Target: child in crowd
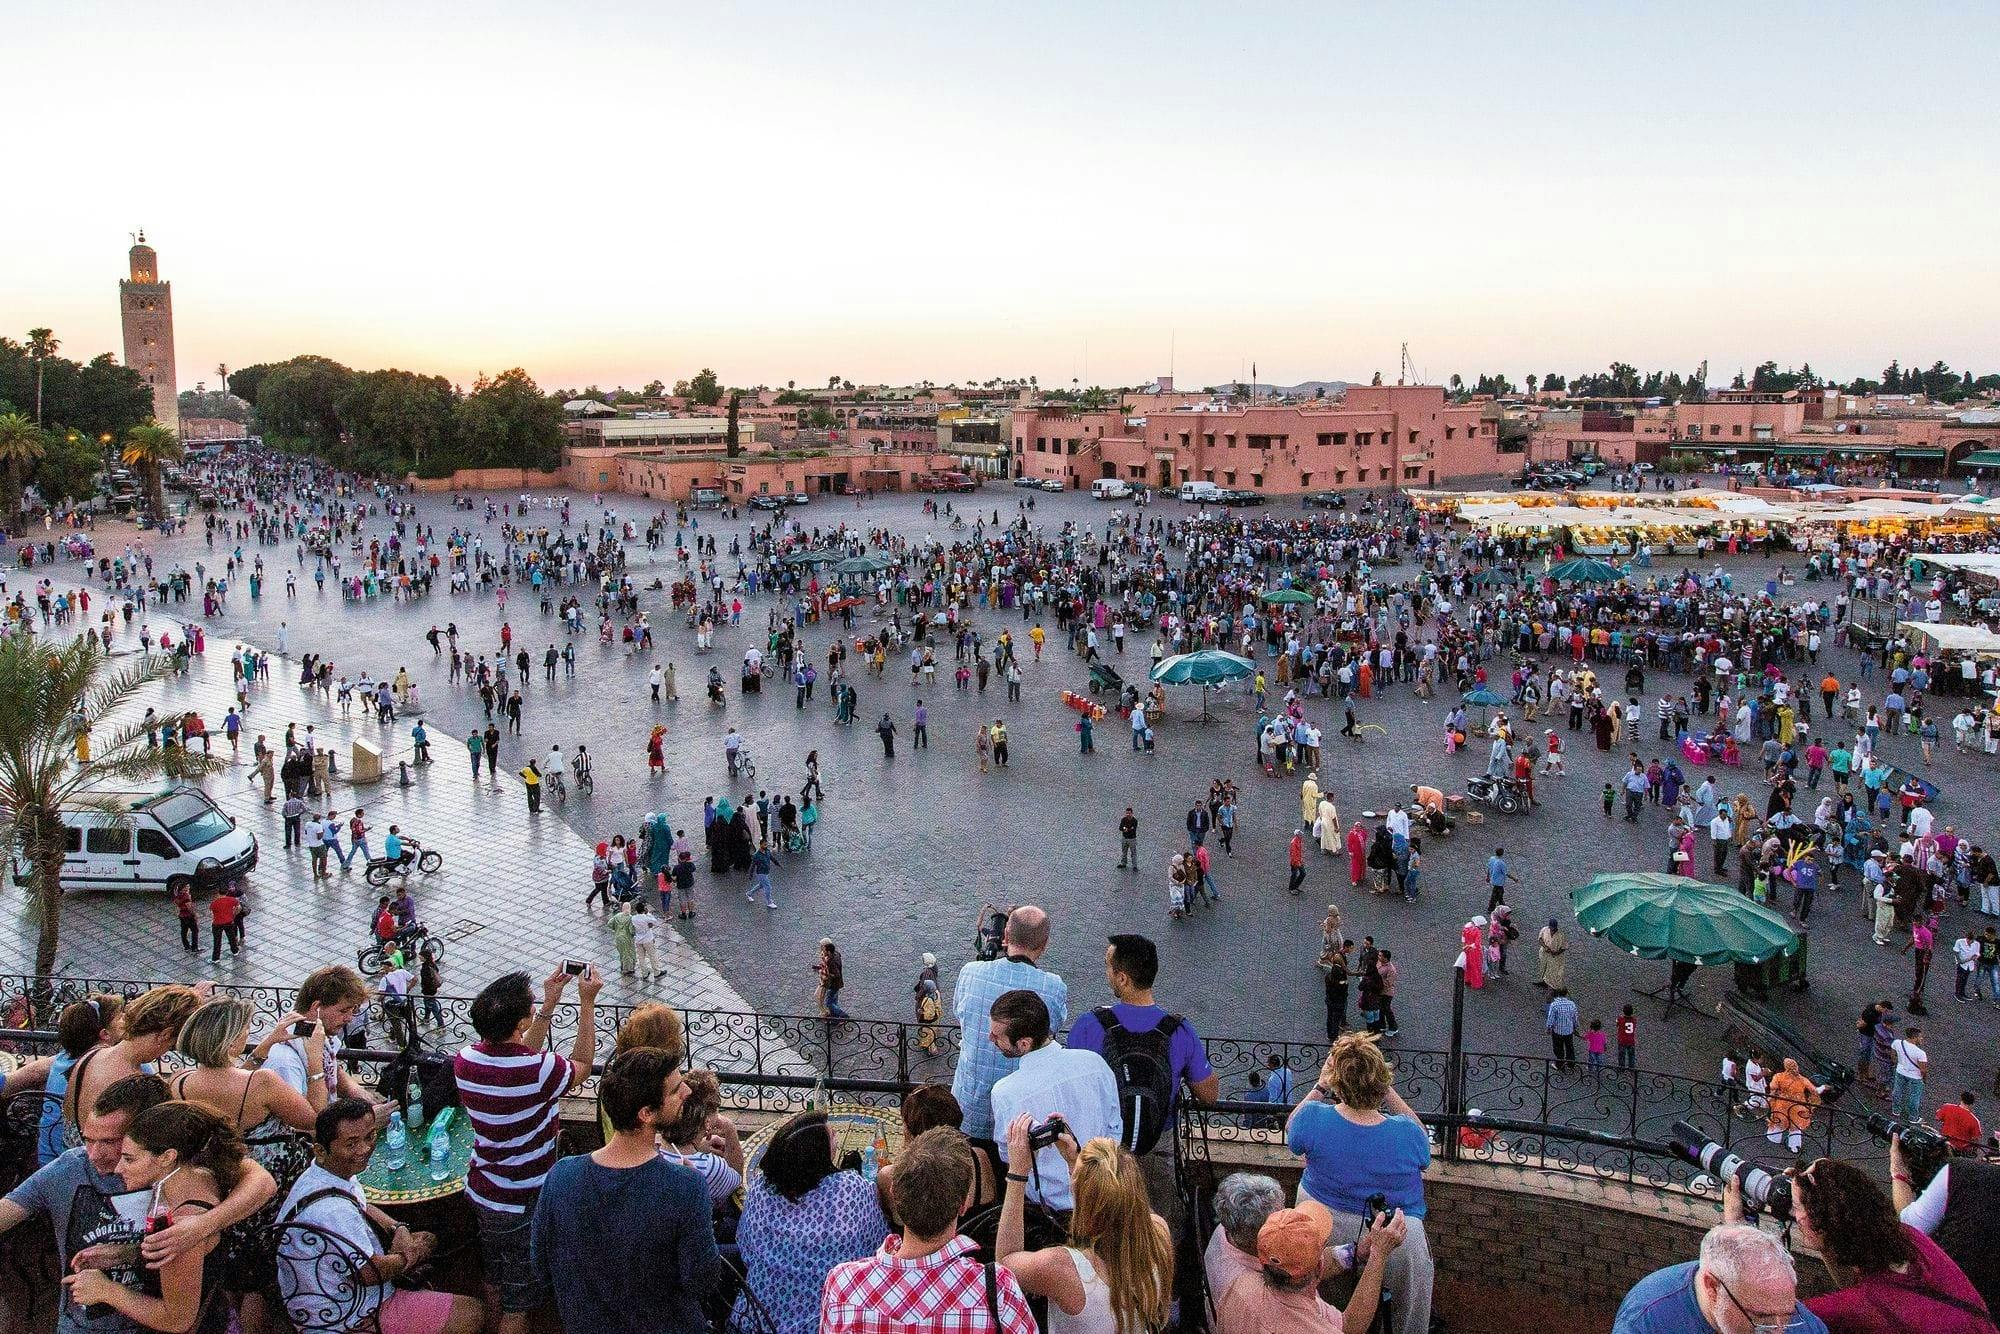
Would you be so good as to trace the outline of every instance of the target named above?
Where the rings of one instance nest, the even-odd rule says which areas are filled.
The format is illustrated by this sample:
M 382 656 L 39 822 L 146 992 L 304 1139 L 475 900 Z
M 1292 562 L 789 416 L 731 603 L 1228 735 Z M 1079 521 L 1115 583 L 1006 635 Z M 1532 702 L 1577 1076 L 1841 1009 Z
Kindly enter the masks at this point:
M 1601 1019 L 1591 1019 L 1586 1036 L 1587 1066 L 1589 1071 L 1593 1076 L 1600 1077 L 1605 1063 L 1605 1056 L 1607 1045 L 1607 1037 Z

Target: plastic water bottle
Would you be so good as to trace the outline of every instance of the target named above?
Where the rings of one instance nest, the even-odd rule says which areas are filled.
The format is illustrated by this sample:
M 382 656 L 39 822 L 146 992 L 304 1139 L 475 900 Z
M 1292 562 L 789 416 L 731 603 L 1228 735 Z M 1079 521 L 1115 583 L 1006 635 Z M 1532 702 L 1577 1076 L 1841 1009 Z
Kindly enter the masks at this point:
M 403 1170 L 407 1164 L 407 1148 L 408 1138 L 402 1114 L 399 1110 L 392 1111 L 386 1134 L 387 1168 L 394 1173 Z
M 875 1182 L 878 1176 L 879 1164 L 878 1154 L 875 1144 L 865 1145 L 862 1152 L 861 1171 L 864 1178 L 870 1182 Z
M 450 1176 L 450 1146 L 449 1139 L 442 1124 L 434 1125 L 428 1144 L 429 1170 L 430 1178 L 435 1182 L 444 1182 Z
M 422 1126 L 424 1117 L 424 1110 L 417 1081 L 413 1079 L 410 1084 L 407 1113 L 407 1125 L 413 1131 Z

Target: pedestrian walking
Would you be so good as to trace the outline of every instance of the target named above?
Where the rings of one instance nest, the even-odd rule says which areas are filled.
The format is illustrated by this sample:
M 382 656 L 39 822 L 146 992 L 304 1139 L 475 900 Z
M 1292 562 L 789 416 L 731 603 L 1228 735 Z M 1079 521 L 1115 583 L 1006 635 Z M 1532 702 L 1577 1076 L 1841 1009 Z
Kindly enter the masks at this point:
M 1288 846 L 1289 875 L 1287 891 L 1294 896 L 1302 895 L 1302 888 L 1305 878 L 1305 832 L 1303 828 L 1296 828 Z
M 1133 807 L 1127 806 L 1118 824 L 1121 847 L 1118 868 L 1137 871 L 1139 867 L 1136 846 L 1139 825 Z
M 822 938 L 819 944 L 819 956 L 812 968 L 819 979 L 816 999 L 823 1017 L 834 1019 L 845 1019 L 850 1016 L 839 1004 L 839 994 L 844 986 L 844 964 L 840 953 L 832 938 Z
M 876 729 L 882 743 L 885 759 L 893 759 L 897 728 L 889 714 L 885 713 Z
M 1551 1037 L 1555 1061 L 1560 1068 L 1572 1068 L 1575 1063 L 1575 1038 L 1578 1021 L 1578 1011 L 1566 988 L 1558 988 L 1546 1011 L 1545 1026 Z
M 662 972 L 658 954 L 660 923 L 652 914 L 642 898 L 629 904 L 633 949 L 637 974 L 640 981 L 650 981 Z

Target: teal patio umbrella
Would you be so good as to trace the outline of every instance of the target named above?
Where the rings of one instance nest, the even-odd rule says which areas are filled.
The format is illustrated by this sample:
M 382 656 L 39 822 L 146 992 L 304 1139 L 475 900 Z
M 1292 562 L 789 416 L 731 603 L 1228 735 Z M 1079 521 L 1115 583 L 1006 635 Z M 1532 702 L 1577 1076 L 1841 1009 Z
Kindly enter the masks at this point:
M 1295 588 L 1280 588 L 1263 594 L 1261 599 L 1264 603 L 1298 605 L 1313 603 L 1315 599 L 1310 594 Z
M 1461 703 L 1480 707 L 1482 711 L 1482 723 L 1485 718 L 1485 710 L 1505 704 L 1505 700 L 1483 685 L 1461 695 Z
M 1615 582 L 1624 577 L 1622 572 L 1615 566 L 1605 561 L 1587 558 L 1573 558 L 1555 564 L 1549 572 L 1549 577 L 1559 582 Z
M 1666 996 L 1671 1008 L 1693 967 L 1730 963 L 1759 963 L 1797 949 L 1801 939 L 1779 912 L 1755 903 L 1731 887 L 1663 872 L 1627 872 L 1602 873 L 1570 894 L 1579 925 L 1636 958 L 1670 960 L 1677 966 Z
M 835 573 L 843 575 L 857 575 L 878 573 L 890 567 L 891 562 L 882 557 L 870 555 L 861 555 L 840 560 L 834 567 Z
M 1190 653 L 1174 655 L 1164 659 L 1149 673 L 1152 681 L 1165 684 L 1199 684 L 1203 690 L 1203 721 L 1210 720 L 1206 695 L 1211 686 L 1230 680 L 1252 676 L 1256 670 L 1255 665 L 1245 658 L 1222 650 L 1206 649 Z

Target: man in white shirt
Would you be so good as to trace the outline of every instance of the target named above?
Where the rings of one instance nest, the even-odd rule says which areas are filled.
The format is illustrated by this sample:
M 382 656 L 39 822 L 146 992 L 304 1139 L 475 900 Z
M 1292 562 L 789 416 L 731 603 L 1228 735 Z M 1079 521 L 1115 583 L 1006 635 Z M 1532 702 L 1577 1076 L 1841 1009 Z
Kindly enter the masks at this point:
M 414 1018 L 409 997 L 415 982 L 414 975 L 406 963 L 402 963 L 378 979 L 378 995 L 382 1005 L 382 1013 L 390 1031 L 391 1039 L 399 1046 L 406 1045 L 411 1022 Z
M 1890 1045 L 1895 1057 L 1895 1068 L 1892 1083 L 1892 1115 L 1902 1121 L 1916 1121 L 1920 1118 L 1924 1083 L 1928 1065 L 1927 1051 L 1916 1041 L 1924 1035 L 1921 1027 L 1911 1027 L 1902 1038 L 1897 1039 Z
M 295 1321 L 302 1327 L 326 1328 L 328 1293 L 352 1293 L 340 1310 L 341 1328 L 375 1327 L 428 1334 L 473 1334 L 483 1323 L 483 1309 L 476 1299 L 444 1292 L 399 1290 L 391 1282 L 426 1260 L 436 1247 L 433 1233 L 415 1233 L 367 1202 L 356 1179 L 367 1167 L 375 1147 L 376 1131 L 372 1107 L 357 1100 L 341 1099 L 322 1110 L 315 1120 L 315 1163 L 298 1179 L 279 1210 L 277 1260 L 280 1290 Z M 349 1264 L 355 1267 L 351 1286 L 345 1281 Z
M 1106 1060 L 1096 1051 L 1061 1046 L 1054 1042 L 1049 1011 L 1040 994 L 1019 988 L 997 997 L 990 1010 L 988 1038 L 1004 1056 L 1019 1059 L 1019 1067 L 994 1083 L 991 1098 L 995 1135 L 1003 1162 L 1008 1156 L 1007 1129 L 1018 1116 L 1028 1115 L 1037 1125 L 1058 1114 L 1079 1146 L 1099 1136 L 1119 1137 L 1123 1125 L 1116 1080 Z M 1038 1148 L 1032 1164 L 1008 1164 L 1009 1175 L 1025 1174 L 1027 1195 L 1055 1212 L 1073 1209 L 1069 1164 L 1053 1144 Z
M 1400 836 L 1406 839 L 1409 837 L 1410 821 L 1407 811 L 1399 806 L 1391 806 L 1385 818 L 1385 823 L 1392 838 Z

